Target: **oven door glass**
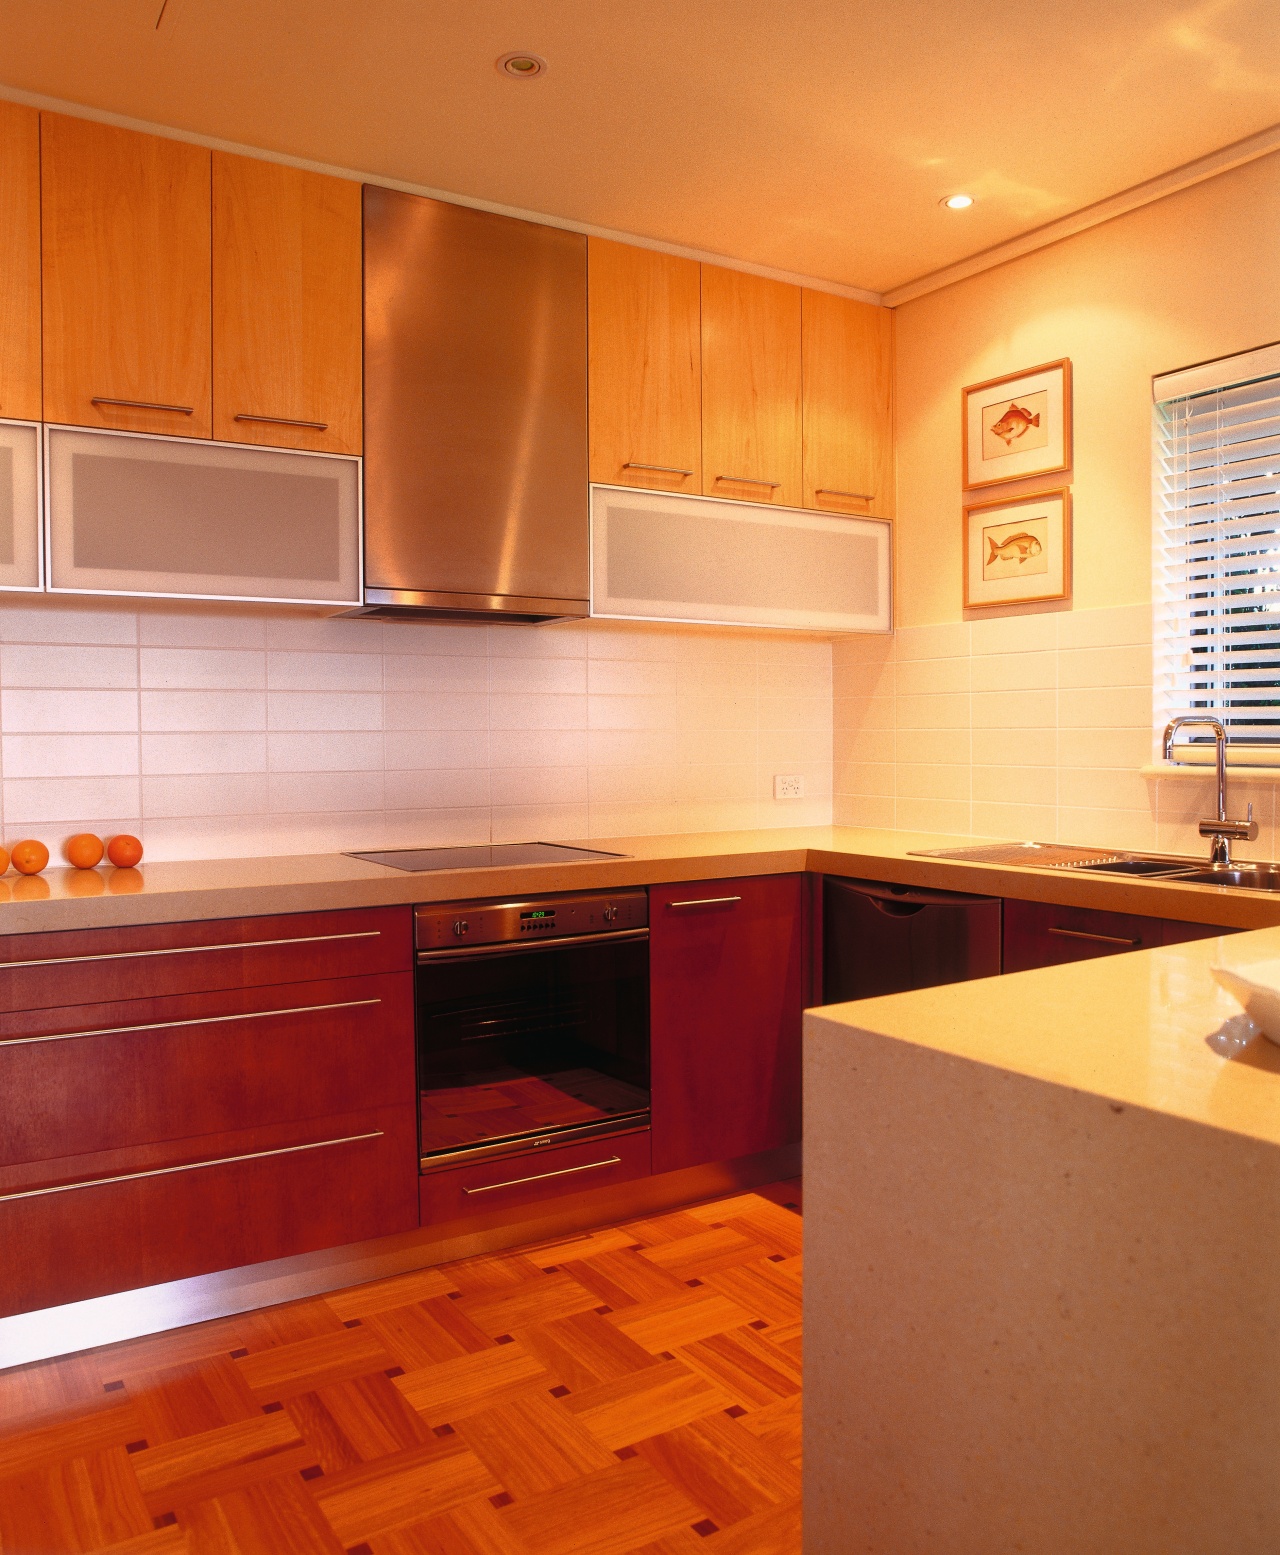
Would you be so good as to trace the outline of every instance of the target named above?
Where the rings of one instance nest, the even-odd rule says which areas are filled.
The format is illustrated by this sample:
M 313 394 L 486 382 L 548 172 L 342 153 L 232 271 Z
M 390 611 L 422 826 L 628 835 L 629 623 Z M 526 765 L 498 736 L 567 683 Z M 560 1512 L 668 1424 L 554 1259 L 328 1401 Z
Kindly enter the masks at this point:
M 422 1161 L 483 1149 L 499 1150 L 567 1131 L 601 1132 L 648 1125 L 649 1102 L 648 940 L 644 933 L 526 946 L 504 945 L 422 957 L 417 968 L 417 1020 Z

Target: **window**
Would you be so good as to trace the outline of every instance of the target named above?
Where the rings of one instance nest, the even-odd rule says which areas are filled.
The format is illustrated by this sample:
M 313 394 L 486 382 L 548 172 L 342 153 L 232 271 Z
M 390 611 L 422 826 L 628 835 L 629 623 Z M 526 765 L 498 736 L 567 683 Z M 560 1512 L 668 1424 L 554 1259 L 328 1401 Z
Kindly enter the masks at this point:
M 1221 720 L 1238 760 L 1280 765 L 1280 584 L 1280 344 L 1155 378 L 1154 693 L 1158 727 L 1177 714 L 1201 712 Z M 1208 755 L 1209 731 L 1189 730 L 1187 743 L 1175 748 L 1175 759 L 1196 761 Z

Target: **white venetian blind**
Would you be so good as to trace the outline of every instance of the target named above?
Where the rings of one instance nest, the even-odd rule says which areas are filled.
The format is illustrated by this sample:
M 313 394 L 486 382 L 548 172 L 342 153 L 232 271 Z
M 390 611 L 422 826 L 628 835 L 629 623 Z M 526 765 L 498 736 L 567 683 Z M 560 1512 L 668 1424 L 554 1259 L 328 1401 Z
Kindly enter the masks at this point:
M 1280 761 L 1274 747 L 1280 744 L 1280 347 L 1273 346 L 1155 379 L 1155 596 L 1154 687 L 1158 726 L 1177 714 L 1202 712 L 1220 719 L 1234 747 L 1272 747 L 1265 760 Z M 1209 741 L 1208 732 L 1189 731 L 1196 745 Z

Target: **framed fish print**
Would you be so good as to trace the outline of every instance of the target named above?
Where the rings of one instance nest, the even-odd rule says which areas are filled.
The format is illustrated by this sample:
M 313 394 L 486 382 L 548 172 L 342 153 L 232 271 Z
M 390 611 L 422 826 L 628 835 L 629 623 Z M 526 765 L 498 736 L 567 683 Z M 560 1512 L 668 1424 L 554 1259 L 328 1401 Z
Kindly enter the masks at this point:
M 1072 392 L 1070 360 L 1065 359 L 962 389 L 964 487 L 969 490 L 1065 471 L 1072 461 Z
M 964 603 L 965 609 L 1068 599 L 1071 585 L 1071 493 L 1066 487 L 1034 494 L 966 506 L 964 510 Z

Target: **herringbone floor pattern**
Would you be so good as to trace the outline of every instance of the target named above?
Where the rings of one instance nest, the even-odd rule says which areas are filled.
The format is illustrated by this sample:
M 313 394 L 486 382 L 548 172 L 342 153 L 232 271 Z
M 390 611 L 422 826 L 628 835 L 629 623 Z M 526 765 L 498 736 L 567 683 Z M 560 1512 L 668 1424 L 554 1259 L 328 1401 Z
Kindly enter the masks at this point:
M 475 1259 L 0 1374 L 0 1552 L 4 1555 L 663 1555 L 797 1555 L 800 1548 L 800 1185 L 786 1184 L 537 1248 Z

